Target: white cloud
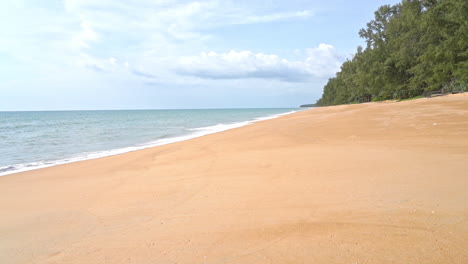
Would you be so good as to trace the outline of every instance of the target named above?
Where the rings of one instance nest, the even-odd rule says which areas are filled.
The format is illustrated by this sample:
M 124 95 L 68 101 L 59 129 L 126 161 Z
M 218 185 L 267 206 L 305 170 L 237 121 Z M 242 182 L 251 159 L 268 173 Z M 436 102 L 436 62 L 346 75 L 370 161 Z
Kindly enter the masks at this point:
M 116 65 L 117 63 L 117 59 L 113 57 L 111 57 L 108 59 L 109 61 L 112 65 Z
M 309 10 L 304 10 L 302 11 L 292 12 L 276 13 L 267 15 L 253 16 L 249 16 L 244 18 L 236 23 L 243 24 L 262 23 L 271 22 L 289 19 L 296 18 L 306 18 L 312 16 L 312 12 Z
M 339 71 L 341 65 L 345 59 L 343 55 L 339 54 L 337 50 L 331 45 L 321 43 L 317 48 L 311 48 L 306 50 L 307 56 L 304 63 L 307 67 L 309 71 L 314 75 L 320 77 L 329 77 Z
M 133 67 L 124 66 L 130 74 L 143 78 L 152 78 L 157 75 L 171 80 L 178 79 L 167 69 L 181 56 L 188 56 L 205 48 L 212 37 L 209 32 L 212 29 L 228 25 L 266 23 L 291 19 L 306 18 L 312 16 L 312 10 L 287 11 L 269 10 L 263 7 L 257 8 L 253 3 L 243 6 L 237 2 L 213 0 L 204 1 L 138 0 L 128 1 L 102 0 L 97 2 L 89 0 L 65 0 L 65 8 L 69 14 L 78 17 L 81 24 L 79 30 L 75 30 L 72 40 L 73 46 L 79 54 L 77 58 L 78 64 L 97 71 L 106 72 L 115 71 L 116 65 L 112 65 L 106 58 L 113 57 L 118 53 L 125 55 L 116 59 L 130 62 Z M 261 74 L 269 75 L 275 72 L 286 78 L 299 79 L 305 77 L 307 73 L 298 73 L 296 64 L 285 61 L 276 63 L 272 62 L 269 70 L 257 72 L 256 75 Z M 264 63 L 269 60 L 276 60 L 268 55 L 256 55 L 257 59 Z M 289 72 L 287 78 L 283 72 Z M 147 70 L 141 71 L 142 66 Z M 97 49 L 101 52 L 92 52 Z M 130 39 L 130 45 L 126 43 Z
M 210 41 L 217 37 L 211 30 L 231 25 L 266 23 L 295 19 L 306 19 L 314 14 L 310 9 L 299 8 L 269 7 L 260 1 L 231 1 L 211 0 L 191 1 L 179 0 L 67 0 L 44 3 L 30 0 L 19 1 L 7 0 L 6 4 L 0 2 L 0 28 L 5 37 L 0 40 L 0 51 L 28 66 L 54 72 L 67 71 L 70 75 L 75 69 L 80 79 L 84 79 L 82 69 L 94 71 L 90 78 L 96 78 L 96 73 L 114 74 L 115 79 L 125 78 L 156 79 L 163 82 L 196 81 L 189 76 L 196 76 L 208 79 L 247 78 L 279 79 L 287 81 L 305 80 L 320 71 L 311 72 L 306 60 L 294 61 L 275 55 L 249 52 L 232 52 L 224 54 L 192 56 L 203 50 L 210 50 Z M 178 77 L 177 72 L 185 74 L 184 78 Z M 226 49 L 236 49 L 235 45 Z M 194 67 L 189 67 L 190 59 Z
M 282 12 L 274 11 L 269 12 L 256 7 L 254 3 L 241 8 L 236 1 L 209 0 L 201 1 L 178 1 L 164 0 L 160 1 L 148 0 L 118 1 L 104 0 L 99 1 L 81 0 L 65 0 L 65 6 L 67 11 L 78 16 L 84 21 L 98 30 L 111 31 L 116 31 L 121 34 L 127 31 L 129 35 L 141 32 L 148 33 L 148 39 L 167 40 L 171 38 L 181 40 L 209 38 L 206 30 L 227 25 L 264 23 L 297 18 L 306 18 L 312 16 L 312 11 L 306 10 Z
M 78 50 L 85 48 L 90 48 L 90 43 L 98 40 L 98 35 L 95 30 L 92 29 L 90 25 L 86 22 L 82 22 L 81 25 L 81 30 L 74 36 L 73 37 L 71 41 L 72 43 L 72 47 Z
M 270 79 L 277 79 L 289 82 L 298 82 L 311 80 L 313 78 L 325 78 L 330 77 L 338 71 L 343 59 L 337 52 L 332 45 L 326 44 L 321 44 L 317 47 L 306 50 L 306 57 L 302 60 L 289 60 L 273 54 L 254 53 L 250 51 L 231 51 L 227 53 L 203 52 L 197 56 L 190 56 L 181 58 L 174 70 L 180 74 L 209 79 L 243 79 L 247 78 Z

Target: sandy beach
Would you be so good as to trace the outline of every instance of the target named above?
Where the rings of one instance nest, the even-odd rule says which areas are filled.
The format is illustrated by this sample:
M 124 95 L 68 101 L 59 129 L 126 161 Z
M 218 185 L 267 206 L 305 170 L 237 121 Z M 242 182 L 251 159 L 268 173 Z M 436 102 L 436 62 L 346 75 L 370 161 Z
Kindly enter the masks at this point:
M 317 108 L 186 141 L 104 158 L 73 163 L 0 177 L 0 263 L 10 264 L 29 263 L 134 263 L 139 264 L 162 263 L 351 263 L 468 263 L 468 93 L 400 102 L 371 103 Z

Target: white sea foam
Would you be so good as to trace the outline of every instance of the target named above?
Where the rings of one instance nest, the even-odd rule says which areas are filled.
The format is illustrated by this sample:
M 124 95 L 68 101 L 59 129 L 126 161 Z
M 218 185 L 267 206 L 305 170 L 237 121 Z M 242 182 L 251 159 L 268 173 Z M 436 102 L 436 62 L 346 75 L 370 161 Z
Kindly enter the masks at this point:
M 228 130 L 241 127 L 252 124 L 256 122 L 277 118 L 285 115 L 294 113 L 299 111 L 291 111 L 289 112 L 256 118 L 252 120 L 227 124 L 219 124 L 211 126 L 187 129 L 189 133 L 185 135 L 159 139 L 158 140 L 135 146 L 95 152 L 83 153 L 74 157 L 64 159 L 49 161 L 38 161 L 29 163 L 0 166 L 0 176 L 21 172 L 43 168 L 80 161 L 88 160 L 121 154 L 143 149 L 159 146 L 191 139 Z

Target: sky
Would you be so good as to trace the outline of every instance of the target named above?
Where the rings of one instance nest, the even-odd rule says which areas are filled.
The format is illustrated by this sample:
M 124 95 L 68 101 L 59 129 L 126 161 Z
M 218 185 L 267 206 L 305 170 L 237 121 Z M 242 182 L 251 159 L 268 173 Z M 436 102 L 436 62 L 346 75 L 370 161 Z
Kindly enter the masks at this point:
M 365 45 L 358 33 L 373 17 L 373 13 L 379 6 L 400 2 L 395 0 L 329 0 L 325 1 L 307 0 L 210 0 L 206 1 L 154 0 L 1 0 L 0 5 L 0 111 L 107 109 L 163 109 L 293 107 L 314 102 L 321 97 L 324 84 L 339 71 L 341 63 L 352 56 L 358 45 Z

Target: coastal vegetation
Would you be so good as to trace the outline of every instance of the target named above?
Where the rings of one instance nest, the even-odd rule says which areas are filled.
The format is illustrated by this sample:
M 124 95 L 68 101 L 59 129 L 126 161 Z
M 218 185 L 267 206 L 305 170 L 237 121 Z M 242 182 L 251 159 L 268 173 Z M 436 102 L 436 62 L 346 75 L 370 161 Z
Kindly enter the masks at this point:
M 381 6 L 375 13 L 375 19 L 367 23 L 367 27 L 359 31 L 359 36 L 366 40 L 366 48 L 359 46 L 353 57 L 342 64 L 341 69 L 334 77 L 329 79 L 324 88 L 323 96 L 316 102 L 318 106 L 354 103 L 394 99 L 399 100 L 416 97 L 432 91 L 453 92 L 468 91 L 468 0 L 405 0 L 398 4 Z

